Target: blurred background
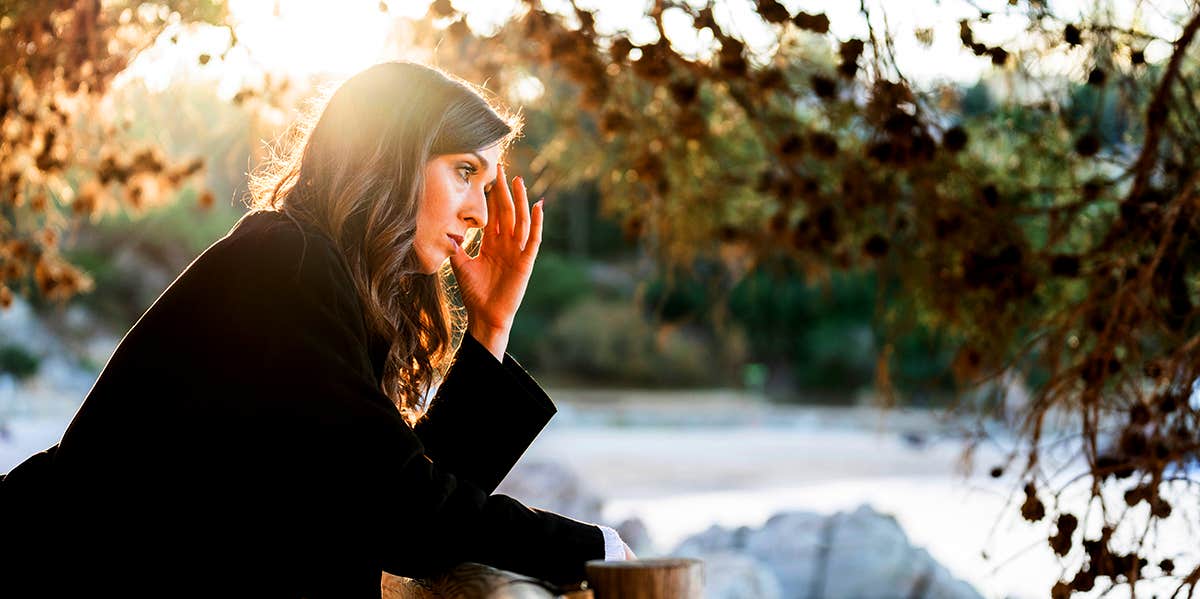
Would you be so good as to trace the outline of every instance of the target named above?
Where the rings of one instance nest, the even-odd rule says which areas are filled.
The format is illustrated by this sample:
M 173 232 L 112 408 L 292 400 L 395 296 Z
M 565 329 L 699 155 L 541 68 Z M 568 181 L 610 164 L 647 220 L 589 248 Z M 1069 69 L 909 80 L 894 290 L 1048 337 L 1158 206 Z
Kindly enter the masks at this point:
M 485 87 L 523 114 L 527 129 L 508 160 L 546 202 L 545 240 L 508 348 L 553 397 L 560 411 L 500 489 L 534 505 L 617 527 L 639 556 L 703 556 L 712 597 L 961 597 L 1126 596 L 1176 590 L 1196 563 L 1196 393 L 1195 159 L 1196 4 L 1184 0 L 812 2 L 604 2 L 212 0 L 129 2 L 5 2 L 0 161 L 0 473 L 56 442 L 121 338 L 178 274 L 243 215 L 248 174 L 274 151 L 307 101 L 360 69 L 389 58 L 427 61 Z

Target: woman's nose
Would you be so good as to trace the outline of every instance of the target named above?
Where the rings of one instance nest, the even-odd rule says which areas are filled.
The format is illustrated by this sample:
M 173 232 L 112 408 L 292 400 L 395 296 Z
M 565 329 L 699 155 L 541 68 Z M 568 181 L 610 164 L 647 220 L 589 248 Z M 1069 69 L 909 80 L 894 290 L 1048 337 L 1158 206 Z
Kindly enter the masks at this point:
M 486 226 L 488 219 L 488 215 L 486 194 L 482 188 L 477 189 L 479 190 L 471 192 L 468 202 L 464 205 L 462 217 L 468 223 L 470 227 L 482 229 Z

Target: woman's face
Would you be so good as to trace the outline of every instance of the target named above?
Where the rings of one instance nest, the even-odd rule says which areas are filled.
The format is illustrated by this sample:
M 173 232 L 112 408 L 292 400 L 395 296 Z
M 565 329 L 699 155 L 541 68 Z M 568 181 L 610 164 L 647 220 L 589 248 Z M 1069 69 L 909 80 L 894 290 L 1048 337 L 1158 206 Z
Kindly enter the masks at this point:
M 498 163 L 501 151 L 500 145 L 496 144 L 487 149 L 467 153 L 439 155 L 427 161 L 424 170 L 424 193 L 419 202 L 414 246 L 423 272 L 427 274 L 434 274 L 444 261 L 455 253 L 455 243 L 462 244 L 468 228 L 482 228 L 486 226 L 488 215 L 486 197 L 496 180 Z

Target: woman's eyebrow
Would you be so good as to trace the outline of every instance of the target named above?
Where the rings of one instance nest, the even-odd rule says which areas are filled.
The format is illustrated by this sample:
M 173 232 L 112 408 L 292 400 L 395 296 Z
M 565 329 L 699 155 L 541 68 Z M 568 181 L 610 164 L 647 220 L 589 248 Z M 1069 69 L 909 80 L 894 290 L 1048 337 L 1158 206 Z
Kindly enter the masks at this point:
M 473 151 L 469 153 L 474 156 L 481 164 L 481 170 L 484 172 L 488 172 L 492 170 L 489 166 L 489 162 L 477 152 Z M 492 180 L 487 183 L 487 186 L 491 186 L 495 184 L 497 179 L 493 178 Z
M 481 155 L 477 152 L 473 151 L 469 153 L 474 156 L 478 160 L 481 165 L 481 170 L 485 171 L 489 170 L 489 162 Z

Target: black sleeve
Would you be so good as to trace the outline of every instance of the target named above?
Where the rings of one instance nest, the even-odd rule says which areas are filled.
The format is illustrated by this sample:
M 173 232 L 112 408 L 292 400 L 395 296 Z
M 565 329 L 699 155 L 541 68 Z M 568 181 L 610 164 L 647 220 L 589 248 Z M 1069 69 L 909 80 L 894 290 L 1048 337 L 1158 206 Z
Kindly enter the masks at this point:
M 314 518 L 335 517 L 327 527 L 349 537 L 348 542 L 370 548 L 381 568 L 400 576 L 425 577 L 464 562 L 475 562 L 559 583 L 583 581 L 585 561 L 604 558 L 604 537 L 597 526 L 524 505 L 505 495 L 488 494 L 553 411 L 545 394 L 515 393 L 523 384 L 513 371 L 487 354 L 495 369 L 473 353 L 486 350 L 466 342 L 460 373 L 441 388 L 441 407 L 434 405 L 424 432 L 438 448 L 434 458 L 376 383 L 368 355 L 366 330 L 355 291 L 332 246 L 309 238 L 302 268 L 266 260 L 244 282 L 256 288 L 262 345 L 256 363 L 277 396 L 287 398 L 273 415 L 274 427 L 288 430 L 273 437 L 280 445 L 269 449 L 278 454 L 303 456 L 307 490 L 301 492 L 304 501 L 318 511 Z M 295 260 L 300 254 L 300 238 L 278 233 L 269 242 L 270 254 Z M 496 404 L 483 389 L 504 389 L 517 406 L 509 410 Z M 440 427 L 463 425 L 477 438 L 463 438 Z M 517 432 L 488 430 L 488 417 L 492 427 L 520 426 Z M 449 411 L 453 396 L 458 416 Z
M 488 492 L 493 492 L 556 412 L 554 404 L 532 377 L 507 353 L 500 362 L 469 333 L 464 336 L 453 363 L 424 416 L 416 424 L 415 431 L 423 443 L 426 455 L 436 464 Z

